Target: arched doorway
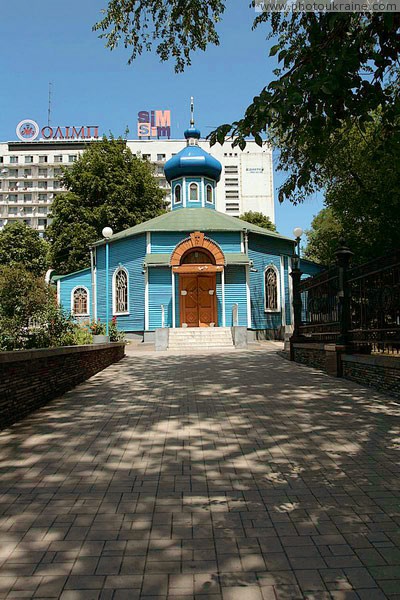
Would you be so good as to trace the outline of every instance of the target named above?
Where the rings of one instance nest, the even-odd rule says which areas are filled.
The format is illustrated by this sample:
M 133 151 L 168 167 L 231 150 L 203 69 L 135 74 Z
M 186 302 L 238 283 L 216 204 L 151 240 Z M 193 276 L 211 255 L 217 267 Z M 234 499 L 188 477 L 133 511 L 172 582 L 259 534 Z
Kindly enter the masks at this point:
M 202 327 L 217 326 L 216 277 L 216 273 L 205 272 L 198 269 L 191 273 L 181 273 L 179 278 L 181 326 L 194 327 Z M 215 261 L 210 253 L 206 251 L 193 249 L 185 253 L 181 261 L 181 265 L 189 265 L 195 268 L 207 265 L 215 265 Z
M 171 264 L 174 273 L 179 275 L 179 303 L 180 327 L 211 327 L 218 326 L 218 319 L 216 285 L 216 275 L 223 270 L 225 261 L 224 256 L 219 246 L 199 232 L 193 232 L 189 238 L 178 244 L 171 256 Z

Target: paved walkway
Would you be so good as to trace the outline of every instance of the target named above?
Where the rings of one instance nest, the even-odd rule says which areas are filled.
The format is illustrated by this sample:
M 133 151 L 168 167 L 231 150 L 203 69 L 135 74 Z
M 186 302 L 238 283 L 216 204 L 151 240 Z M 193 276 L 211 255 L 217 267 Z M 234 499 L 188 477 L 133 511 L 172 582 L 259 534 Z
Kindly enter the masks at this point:
M 262 600 L 307 598 L 360 599 L 400 598 L 399 465 L 400 434 L 399 405 L 389 398 L 281 359 L 267 345 L 262 350 L 197 356 L 141 354 L 128 357 L 0 435 L 0 598 L 59 598 L 63 600 L 184 599 Z

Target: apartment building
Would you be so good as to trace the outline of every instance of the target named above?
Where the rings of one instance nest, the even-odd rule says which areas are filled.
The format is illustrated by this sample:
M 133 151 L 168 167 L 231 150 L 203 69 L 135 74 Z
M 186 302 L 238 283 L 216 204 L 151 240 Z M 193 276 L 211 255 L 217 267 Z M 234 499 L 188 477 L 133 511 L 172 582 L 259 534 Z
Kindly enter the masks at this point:
M 0 142 L 0 229 L 7 223 L 16 220 L 23 221 L 43 234 L 48 224 L 51 204 L 56 194 L 63 190 L 60 182 L 61 168 L 72 164 L 83 151 L 89 142 L 74 140 L 62 141 L 26 141 Z M 274 208 L 272 154 L 271 148 L 266 146 L 261 148 L 250 140 L 243 152 L 229 144 L 211 146 L 207 141 L 201 140 L 198 144 L 222 163 L 223 169 L 216 199 L 216 207 L 218 211 L 237 216 L 249 210 L 262 212 L 274 222 Z M 140 155 L 155 164 L 155 176 L 159 179 L 159 184 L 168 197 L 169 187 L 164 175 L 164 163 L 182 148 L 184 140 L 153 139 L 149 140 L 127 140 L 128 146 L 134 154 Z

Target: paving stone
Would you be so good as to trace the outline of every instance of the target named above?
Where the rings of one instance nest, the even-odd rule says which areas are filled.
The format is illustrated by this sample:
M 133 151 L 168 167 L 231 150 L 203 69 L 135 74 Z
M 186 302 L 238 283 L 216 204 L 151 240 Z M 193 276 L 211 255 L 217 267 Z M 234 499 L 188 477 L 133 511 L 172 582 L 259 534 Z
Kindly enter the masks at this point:
M 276 345 L 265 343 L 256 350 L 230 353 L 165 355 L 129 351 L 127 357 L 0 434 L 0 460 L 19 466 L 2 471 L 6 485 L 0 496 L 0 599 L 45 598 L 111 600 L 161 599 L 270 600 L 305 598 L 311 600 L 379 600 L 384 597 L 400 600 L 400 497 L 396 443 L 398 412 L 389 398 L 343 380 L 332 379 L 319 372 L 283 360 L 275 354 Z

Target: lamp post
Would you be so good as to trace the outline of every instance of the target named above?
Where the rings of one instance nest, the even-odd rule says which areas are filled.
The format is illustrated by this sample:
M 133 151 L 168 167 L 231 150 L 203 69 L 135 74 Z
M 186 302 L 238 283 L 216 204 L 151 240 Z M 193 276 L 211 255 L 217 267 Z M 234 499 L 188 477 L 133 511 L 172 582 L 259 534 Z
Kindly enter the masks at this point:
M 103 227 L 102 234 L 105 239 L 105 261 L 106 283 L 106 335 L 109 336 L 109 275 L 109 247 L 108 240 L 113 236 L 113 230 L 109 227 Z
M 294 355 L 293 342 L 299 338 L 300 334 L 302 303 L 301 295 L 299 287 L 302 273 L 300 269 L 300 241 L 303 231 L 301 227 L 297 227 L 292 231 L 296 239 L 296 245 L 293 260 L 293 266 L 291 274 L 293 285 L 293 312 L 294 322 L 293 333 L 290 339 L 290 359 L 294 361 Z

